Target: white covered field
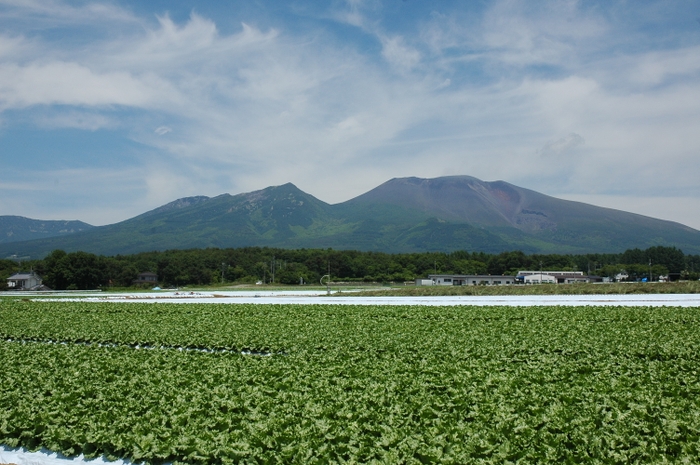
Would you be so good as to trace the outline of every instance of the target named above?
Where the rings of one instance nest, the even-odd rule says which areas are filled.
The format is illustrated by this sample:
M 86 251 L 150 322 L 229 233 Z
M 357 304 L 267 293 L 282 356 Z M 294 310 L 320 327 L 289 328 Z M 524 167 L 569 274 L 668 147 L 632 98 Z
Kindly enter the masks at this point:
M 88 301 L 143 302 L 204 303 L 214 303 L 305 304 L 376 305 L 423 305 L 436 306 L 455 305 L 500 306 L 550 306 L 554 305 L 583 306 L 593 305 L 604 306 L 611 305 L 634 306 L 665 306 L 700 307 L 700 294 L 587 295 L 543 295 L 521 296 L 434 296 L 366 297 L 352 296 L 353 290 L 333 291 L 329 297 L 324 290 L 278 290 L 262 291 L 157 291 L 145 293 L 106 293 L 102 292 L 61 294 L 21 294 L 25 298 L 32 298 Z

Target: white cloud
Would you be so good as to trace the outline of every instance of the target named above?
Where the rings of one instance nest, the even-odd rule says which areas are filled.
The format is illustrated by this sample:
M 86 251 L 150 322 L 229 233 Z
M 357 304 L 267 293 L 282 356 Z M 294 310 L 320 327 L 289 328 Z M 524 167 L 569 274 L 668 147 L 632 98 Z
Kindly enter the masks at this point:
M 19 66 L 15 64 L 0 64 L 0 109 L 21 108 L 36 105 L 62 104 L 67 105 L 103 105 L 148 106 L 162 91 L 159 87 L 168 85 L 153 76 L 148 76 L 138 79 L 127 72 L 119 71 L 108 73 L 96 73 L 84 66 L 75 63 L 54 61 L 44 64 L 33 64 L 26 66 Z
M 610 82 L 630 86 L 637 91 L 651 87 L 661 85 L 678 80 L 686 80 L 690 79 L 697 80 L 700 75 L 700 46 L 690 46 L 661 52 L 657 51 L 646 52 L 617 58 L 613 61 L 606 63 L 606 69 L 610 74 L 606 76 L 600 76 Z
M 331 17 L 337 21 L 360 28 L 365 28 L 367 25 L 367 20 L 361 11 L 366 7 L 366 0 L 347 0 L 344 2 L 346 7 L 342 7 L 332 12 Z
M 598 15 L 586 12 L 581 7 L 581 3 L 575 0 L 543 3 L 535 5 L 523 0 L 496 1 L 486 14 L 482 26 L 482 46 L 494 52 L 496 57 L 502 61 L 517 64 L 554 64 L 558 66 L 569 66 L 576 63 L 578 56 L 586 52 L 585 48 L 595 44 L 608 29 L 606 21 Z
M 4 60 L 20 58 L 24 53 L 29 53 L 30 46 L 24 38 L 0 35 L 0 59 Z
M 277 36 L 275 29 L 265 33 L 244 23 L 241 24 L 241 32 L 228 36 L 220 36 L 214 22 L 193 13 L 185 24 L 180 26 L 167 16 L 159 17 L 157 27 L 147 29 L 145 36 L 137 35 L 115 43 L 108 47 L 102 66 L 114 66 L 153 70 L 170 73 L 175 72 L 181 75 L 187 66 L 196 66 L 193 72 L 204 65 L 217 69 L 211 59 L 215 57 L 222 60 L 224 66 L 229 64 L 236 56 L 249 52 L 258 44 L 268 42 Z
M 382 38 L 382 54 L 387 61 L 404 72 L 412 69 L 420 62 L 421 56 L 418 51 L 405 45 L 403 38 L 399 36 Z
M 436 86 L 436 89 L 444 88 L 445 87 L 449 87 L 451 83 L 451 79 L 447 78 L 446 79 Z
M 172 132 L 172 128 L 165 126 L 160 126 L 154 130 L 155 133 L 160 136 L 164 135 L 168 133 Z
M 180 172 L 172 167 L 159 164 L 152 164 L 145 169 L 145 176 L 146 192 L 143 198 L 144 203 L 152 205 L 162 205 L 176 199 L 188 196 L 188 193 L 198 188 L 202 188 L 198 184 L 197 180 L 192 178 L 191 173 L 184 172 Z
M 585 140 L 579 135 L 575 133 L 571 133 L 565 137 L 546 143 L 539 152 L 541 156 L 546 158 L 553 157 L 558 157 L 564 155 L 569 155 L 573 149 L 585 143 Z

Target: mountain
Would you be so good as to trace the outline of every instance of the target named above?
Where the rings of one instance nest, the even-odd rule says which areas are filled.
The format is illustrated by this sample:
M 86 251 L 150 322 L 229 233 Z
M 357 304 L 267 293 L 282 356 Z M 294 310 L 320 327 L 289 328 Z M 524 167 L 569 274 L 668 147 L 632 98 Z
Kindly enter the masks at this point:
M 68 251 L 81 250 L 104 255 L 129 254 L 144 251 L 189 248 L 263 246 L 287 248 L 326 248 L 397 252 L 472 250 L 493 253 L 509 250 L 522 250 L 528 253 L 560 253 L 621 252 L 630 248 L 646 248 L 656 245 L 675 246 L 687 253 L 700 254 L 700 232 L 678 223 L 660 220 L 626 212 L 558 199 L 501 181 L 485 182 L 469 176 L 451 176 L 432 179 L 408 178 L 393 179 L 368 192 L 346 202 L 330 205 L 300 190 L 291 183 L 237 195 L 224 194 L 212 198 L 201 196 L 180 199 L 123 222 L 91 229 L 64 236 L 0 245 L 0 257 L 14 254 L 40 257 L 58 248 Z
M 331 212 L 332 207 L 288 183 L 254 192 L 235 195 L 224 194 L 211 198 L 203 196 L 183 198 L 122 222 L 97 228 L 93 231 L 78 233 L 55 240 L 39 240 L 5 246 L 0 244 L 0 256 L 11 254 L 37 256 L 43 256 L 56 249 L 70 251 L 81 250 L 105 255 L 128 254 L 144 251 L 188 248 L 264 246 L 308 247 L 316 236 L 323 235 L 336 224 Z
M 0 244 L 24 241 L 41 238 L 48 238 L 58 236 L 63 236 L 90 229 L 95 227 L 86 223 L 79 221 L 35 220 L 19 216 L 0 216 Z
M 440 225 L 417 231 L 409 241 L 412 245 L 439 251 L 440 244 L 458 241 L 460 235 L 472 235 L 468 232 L 472 226 L 490 233 L 510 245 L 509 250 L 518 249 L 528 252 L 561 253 L 617 252 L 636 247 L 643 248 L 658 245 L 676 246 L 688 253 L 700 253 L 700 232 L 684 225 L 617 210 L 559 199 L 501 181 L 485 182 L 469 176 L 450 176 L 433 179 L 409 178 L 393 179 L 358 197 L 339 205 L 345 208 L 345 216 L 361 215 L 366 209 L 402 211 L 416 216 L 431 217 L 441 221 Z M 431 246 L 431 236 L 436 230 L 444 232 L 454 240 L 442 237 Z

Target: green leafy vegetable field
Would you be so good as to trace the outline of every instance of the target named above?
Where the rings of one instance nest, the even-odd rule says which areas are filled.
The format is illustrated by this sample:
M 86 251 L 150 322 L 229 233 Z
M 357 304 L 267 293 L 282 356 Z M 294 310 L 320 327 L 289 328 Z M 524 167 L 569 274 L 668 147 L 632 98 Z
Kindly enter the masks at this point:
M 46 448 L 69 455 L 108 456 L 149 462 L 206 463 L 700 463 L 700 308 L 568 307 L 399 307 L 320 305 L 308 306 L 54 302 L 20 302 L 0 300 L 0 443 L 13 447 Z

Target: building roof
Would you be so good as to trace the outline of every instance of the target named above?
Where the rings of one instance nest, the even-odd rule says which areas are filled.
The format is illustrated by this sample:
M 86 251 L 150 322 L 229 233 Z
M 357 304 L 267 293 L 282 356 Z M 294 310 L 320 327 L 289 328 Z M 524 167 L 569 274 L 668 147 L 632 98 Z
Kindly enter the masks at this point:
M 10 280 L 28 279 L 33 278 L 40 278 L 35 272 L 31 271 L 32 272 L 20 272 L 16 273 L 8 278 Z
M 518 276 L 537 275 L 541 274 L 546 275 L 558 276 L 563 277 L 565 276 L 570 277 L 577 277 L 584 276 L 584 273 L 581 271 L 550 271 L 544 270 L 540 271 L 522 270 L 518 272 Z
M 514 275 L 490 275 L 478 274 L 480 275 L 472 274 L 429 274 L 428 277 L 429 279 L 434 278 L 444 277 L 451 278 L 514 278 Z

